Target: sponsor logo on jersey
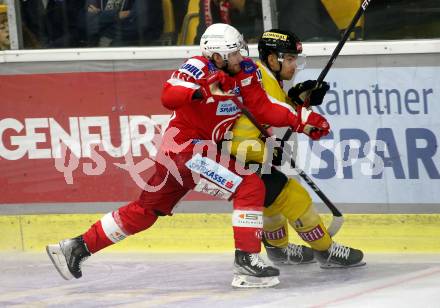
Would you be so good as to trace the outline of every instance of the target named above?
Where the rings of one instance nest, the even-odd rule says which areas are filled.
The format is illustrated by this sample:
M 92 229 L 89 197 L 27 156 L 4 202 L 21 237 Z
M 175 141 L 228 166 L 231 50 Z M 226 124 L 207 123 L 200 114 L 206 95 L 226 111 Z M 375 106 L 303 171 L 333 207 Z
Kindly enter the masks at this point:
M 231 192 L 235 192 L 236 189 L 243 179 L 229 170 L 223 166 L 212 160 L 207 157 L 203 157 L 199 154 L 197 154 L 192 158 L 185 164 L 187 168 L 201 175 L 205 178 L 218 185 L 226 189 Z
M 196 67 L 190 64 L 186 63 L 184 64 L 183 64 L 179 70 L 179 71 L 184 72 L 188 74 L 193 76 L 194 78 L 199 79 L 200 79 L 203 72 Z
M 179 69 L 180 72 L 185 73 L 191 76 L 196 79 L 200 79 L 201 78 L 205 75 L 202 69 L 206 65 L 201 61 L 197 59 L 190 59 L 182 65 Z
M 216 115 L 234 115 L 240 112 L 240 110 L 232 100 L 226 100 L 228 101 L 223 101 L 219 102 L 216 113 Z
M 234 210 L 233 213 L 233 217 L 232 219 L 234 228 L 235 227 L 247 227 L 262 228 L 263 226 L 263 219 L 262 212 L 258 211 L 250 211 Z
M 299 235 L 304 241 L 309 242 L 315 241 L 322 238 L 325 234 L 320 225 L 317 225 L 316 227 L 311 230 L 307 232 L 298 232 Z

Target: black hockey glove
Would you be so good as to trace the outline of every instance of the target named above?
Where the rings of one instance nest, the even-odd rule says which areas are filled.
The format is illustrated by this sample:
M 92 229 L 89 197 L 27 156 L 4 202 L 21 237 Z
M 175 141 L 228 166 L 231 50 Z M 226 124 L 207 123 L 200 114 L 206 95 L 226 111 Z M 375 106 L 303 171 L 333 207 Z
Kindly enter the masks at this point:
M 321 105 L 324 97 L 326 93 L 330 88 L 328 83 L 324 81 L 324 82 L 319 83 L 315 80 L 308 80 L 297 84 L 288 91 L 288 95 L 291 100 L 298 104 L 299 104 L 298 98 L 305 102 L 308 102 L 308 106 L 314 106 Z

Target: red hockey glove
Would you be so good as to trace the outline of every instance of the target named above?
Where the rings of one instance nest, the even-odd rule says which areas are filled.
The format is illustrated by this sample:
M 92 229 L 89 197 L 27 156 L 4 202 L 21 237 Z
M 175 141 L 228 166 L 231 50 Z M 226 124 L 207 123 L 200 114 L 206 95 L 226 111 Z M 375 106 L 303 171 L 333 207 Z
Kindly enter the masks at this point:
M 312 140 L 317 140 L 324 136 L 328 134 L 330 130 L 330 125 L 324 117 L 319 114 L 305 108 L 306 107 L 298 106 L 297 111 L 297 116 L 293 123 L 292 127 L 294 131 L 308 135 Z
M 198 90 L 203 98 L 209 103 L 213 101 L 213 96 L 234 96 L 233 90 L 235 87 L 235 80 L 224 72 L 220 70 L 204 78 L 199 79 L 195 81 L 200 87 Z

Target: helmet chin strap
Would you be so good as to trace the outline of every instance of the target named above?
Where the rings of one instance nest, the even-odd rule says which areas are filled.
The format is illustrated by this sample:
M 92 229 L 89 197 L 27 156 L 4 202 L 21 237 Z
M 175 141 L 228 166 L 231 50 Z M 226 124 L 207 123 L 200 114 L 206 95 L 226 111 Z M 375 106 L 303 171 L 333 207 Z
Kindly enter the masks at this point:
M 278 54 L 277 52 L 277 57 L 280 68 L 275 74 L 276 79 L 280 82 L 281 81 L 281 77 L 280 75 L 282 70 L 282 66 L 284 61 L 283 55 L 284 57 L 284 53 L 279 52 Z
M 280 76 L 282 69 L 282 67 L 284 59 L 278 56 L 278 55 L 277 53 L 277 57 L 280 69 L 278 71 L 274 72 L 274 74 L 278 82 L 282 81 L 281 80 L 281 76 Z

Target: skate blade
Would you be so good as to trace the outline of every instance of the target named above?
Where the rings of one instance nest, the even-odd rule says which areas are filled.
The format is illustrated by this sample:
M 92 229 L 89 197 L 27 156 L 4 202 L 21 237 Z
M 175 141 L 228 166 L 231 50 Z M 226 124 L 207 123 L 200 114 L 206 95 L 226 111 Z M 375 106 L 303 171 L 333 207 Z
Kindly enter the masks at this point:
M 274 265 L 281 266 L 298 265 L 302 265 L 315 263 L 318 262 L 314 259 L 307 261 L 302 261 L 298 262 L 282 260 L 280 261 L 273 261 L 271 260 Z
M 235 274 L 231 283 L 232 287 L 237 288 L 266 288 L 275 286 L 279 284 L 280 282 L 277 276 L 271 277 L 257 277 L 245 275 L 241 275 Z
M 70 280 L 74 278 L 74 277 L 69 271 L 65 257 L 61 250 L 61 248 L 59 244 L 53 244 L 55 245 L 50 245 L 46 246 L 46 250 L 48 255 L 55 267 L 59 274 L 66 280 Z
M 351 268 L 358 267 L 366 265 L 366 262 L 362 261 L 359 262 L 351 265 L 343 265 L 332 263 L 319 264 L 322 269 L 334 269 Z

